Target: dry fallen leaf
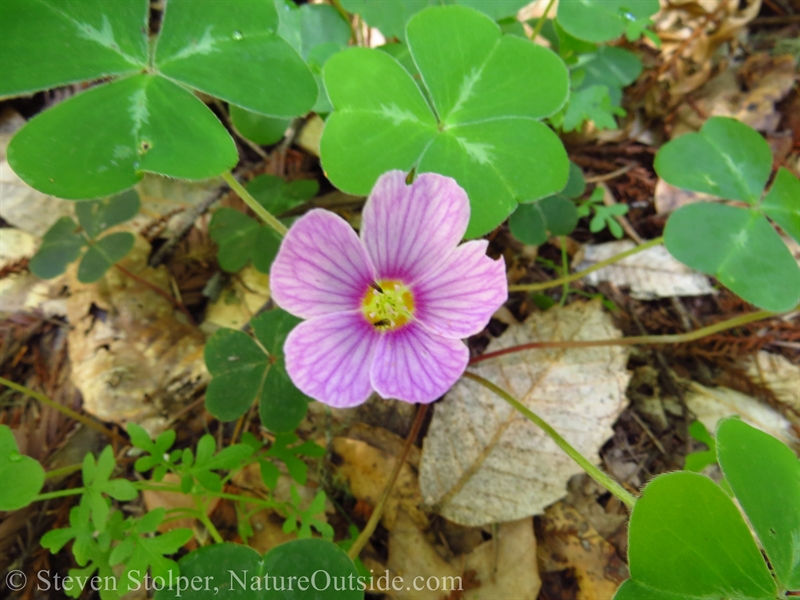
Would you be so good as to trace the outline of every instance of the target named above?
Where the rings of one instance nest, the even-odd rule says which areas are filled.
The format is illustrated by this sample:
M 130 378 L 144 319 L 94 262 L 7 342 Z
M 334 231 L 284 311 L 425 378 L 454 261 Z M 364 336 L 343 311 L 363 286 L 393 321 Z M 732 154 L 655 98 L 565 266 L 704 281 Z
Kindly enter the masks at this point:
M 447 518 L 461 524 L 474 526 L 517 519 L 541 513 L 545 507 L 564 495 L 567 479 L 581 470 L 550 438 L 504 401 L 473 381 L 462 379 L 454 386 L 441 403 L 437 404 L 424 445 L 420 471 L 420 482 L 425 503 Z M 538 350 L 511 354 L 479 364 L 471 370 L 502 387 L 550 424 L 586 457 L 596 459 L 599 447 L 612 435 L 611 426 L 626 403 L 624 392 L 630 377 L 625 368 L 629 350 L 618 346 Z M 543 340 L 594 340 L 616 338 L 621 336 L 598 300 L 534 314 L 523 324 L 513 325 L 500 337 L 489 344 L 487 351 Z
M 791 447 L 800 448 L 800 443 L 789 421 L 782 415 L 770 407 L 749 396 L 729 388 L 721 387 L 709 388 L 692 381 L 685 397 L 686 406 L 712 433 L 716 430 L 717 423 L 720 419 L 734 415 L 739 415 L 744 421 L 757 428 L 762 430 L 779 439 Z
M 669 184 L 662 179 L 658 179 L 656 184 L 654 197 L 656 210 L 657 214 L 668 214 L 673 212 L 682 206 L 698 202 L 711 200 L 715 198 L 711 195 L 678 188 Z
M 764 351 L 760 351 L 756 356 L 746 358 L 743 365 L 749 377 L 754 381 L 766 387 L 772 391 L 776 399 L 791 407 L 796 411 L 800 412 L 800 366 L 791 363 L 783 356 Z
M 538 555 L 543 572 L 550 572 L 571 569 L 578 584 L 577 600 L 606 600 L 612 598 L 620 584 L 629 576 L 627 567 L 617 554 L 613 546 L 594 529 L 575 508 L 562 502 L 558 502 L 546 510 L 542 520 L 542 542 L 538 548 Z
M 82 393 L 84 409 L 102 420 L 119 423 L 136 422 L 153 434 L 160 432 L 167 424 L 171 415 L 178 411 L 209 378 L 203 358 L 204 337 L 198 328 L 186 322 L 184 316 L 166 298 L 112 267 L 102 279 L 93 284 L 82 284 L 73 277 L 70 286 L 72 292 L 67 304 L 68 320 L 73 327 L 69 335 L 69 351 L 73 367 L 72 380 Z M 169 293 L 170 289 L 168 275 L 164 267 L 153 269 L 145 265 L 150 248 L 144 239 L 137 235 L 134 249 L 119 263 L 132 273 Z
M 388 452 L 362 441 L 341 437 L 333 439 L 332 450 L 343 461 L 336 467 L 336 473 L 346 481 L 354 498 L 365 502 L 372 507 L 375 507 L 385 487 L 396 460 L 396 452 Z M 407 461 L 403 466 L 385 506 L 381 522 L 389 531 L 393 530 L 399 509 L 404 510 L 419 527 L 424 528 L 428 526 L 428 519 L 419 508 L 422 499 L 416 475 Z M 402 441 L 399 437 L 395 447 L 398 452 Z M 394 436 L 387 431 L 386 436 Z
M 666 297 L 703 295 L 715 293 L 707 276 L 692 270 L 672 257 L 662 244 L 648 249 L 584 276 L 587 284 L 595 286 L 599 283 L 608 281 L 620 288 L 629 288 L 631 297 L 640 300 L 649 300 Z M 582 256 L 578 259 L 576 269 L 580 271 L 635 247 L 633 242 L 625 240 L 584 247 Z

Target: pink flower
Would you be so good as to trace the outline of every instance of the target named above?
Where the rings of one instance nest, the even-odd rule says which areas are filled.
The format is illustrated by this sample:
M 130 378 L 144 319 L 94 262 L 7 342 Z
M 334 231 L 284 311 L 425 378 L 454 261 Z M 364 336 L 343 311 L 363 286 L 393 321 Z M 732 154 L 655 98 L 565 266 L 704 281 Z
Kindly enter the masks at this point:
M 411 186 L 406 185 L 404 172 L 392 171 L 380 177 L 364 207 L 360 239 L 346 221 L 333 213 L 315 208 L 297 221 L 286 236 L 271 269 L 270 282 L 274 302 L 292 314 L 305 320 L 288 335 L 284 348 L 287 370 L 294 384 L 308 396 L 335 407 L 351 407 L 365 402 L 372 392 L 413 403 L 430 403 L 445 393 L 463 373 L 469 360 L 468 349 L 461 339 L 478 333 L 507 298 L 504 260 L 495 261 L 486 256 L 487 240 L 472 241 L 459 245 L 468 225 L 470 210 L 467 194 L 450 178 L 430 173 L 420 174 Z

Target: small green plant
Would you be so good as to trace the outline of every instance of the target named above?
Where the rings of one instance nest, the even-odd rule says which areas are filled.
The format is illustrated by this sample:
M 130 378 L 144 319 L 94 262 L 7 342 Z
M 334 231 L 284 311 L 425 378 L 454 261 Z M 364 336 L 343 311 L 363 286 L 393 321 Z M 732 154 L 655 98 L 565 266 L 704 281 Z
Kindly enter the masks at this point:
M 41 246 L 30 262 L 31 271 L 41 278 L 48 279 L 61 275 L 70 263 L 80 259 L 77 275 L 79 280 L 84 283 L 91 283 L 100 279 L 113 265 L 126 256 L 134 244 L 134 235 L 128 232 L 118 232 L 99 237 L 101 233 L 114 226 L 133 218 L 138 212 L 140 204 L 138 195 L 133 189 L 108 199 L 77 203 L 74 208 L 79 223 L 68 217 L 61 217 L 44 235 Z
M 589 198 L 583 201 L 577 209 L 578 216 L 581 218 L 592 216 L 589 227 L 592 233 L 599 233 L 607 228 L 614 237 L 618 239 L 622 238 L 624 233 L 622 228 L 615 218 L 627 214 L 629 207 L 625 204 L 618 204 L 607 206 L 603 203 L 604 196 L 604 192 L 603 188 L 598 186 L 593 191 Z
M 780 168 L 768 193 L 765 189 L 772 167 L 772 156 L 769 146 L 760 134 L 735 119 L 714 116 L 707 121 L 699 132 L 686 134 L 664 145 L 656 156 L 655 168 L 660 177 L 676 187 L 713 195 L 730 202 L 699 202 L 681 207 L 670 216 L 664 234 L 666 247 L 673 256 L 693 269 L 712 275 L 745 300 L 765 309 L 779 311 L 789 310 L 800 302 L 800 269 L 791 253 L 767 218 L 772 220 L 796 241 L 800 241 L 800 181 L 788 169 Z

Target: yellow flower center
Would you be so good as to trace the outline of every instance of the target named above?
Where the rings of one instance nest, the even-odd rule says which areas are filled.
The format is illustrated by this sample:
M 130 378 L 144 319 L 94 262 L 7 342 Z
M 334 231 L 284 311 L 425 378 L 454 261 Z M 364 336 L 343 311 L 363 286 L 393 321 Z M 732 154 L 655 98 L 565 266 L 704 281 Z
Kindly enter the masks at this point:
M 384 331 L 389 331 L 398 329 L 413 319 L 415 305 L 413 295 L 409 289 L 399 281 L 391 280 L 383 280 L 372 284 L 367 291 L 362 304 L 362 308 L 367 319 L 377 329 Z

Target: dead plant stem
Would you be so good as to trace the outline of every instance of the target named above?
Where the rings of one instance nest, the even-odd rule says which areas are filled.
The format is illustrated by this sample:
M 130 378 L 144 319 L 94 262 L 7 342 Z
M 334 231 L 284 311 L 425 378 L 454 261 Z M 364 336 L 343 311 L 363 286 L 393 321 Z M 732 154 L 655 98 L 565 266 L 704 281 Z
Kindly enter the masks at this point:
M 412 445 L 418 434 L 424 420 L 428 405 L 423 403 L 418 409 L 416 416 L 402 451 L 395 464 L 393 470 L 378 502 L 370 518 L 365 527 L 348 551 L 348 555 L 353 561 L 357 558 L 363 548 L 369 540 L 377 525 L 382 515 L 384 508 Z
M 571 341 L 555 341 L 535 342 L 511 347 L 477 356 L 470 360 L 470 364 L 478 363 L 486 360 L 521 351 L 539 349 L 564 348 L 581 348 L 620 345 L 674 344 L 691 342 L 716 333 L 753 322 L 785 314 L 768 311 L 758 311 L 729 319 L 691 332 L 676 334 L 645 336 L 634 336 L 623 338 L 614 338 L 603 340 Z
M 50 399 L 46 396 L 29 388 L 0 377 L 0 384 L 3 385 L 37 400 L 43 404 L 83 424 L 124 445 L 128 443 L 121 436 L 90 417 L 79 413 Z

